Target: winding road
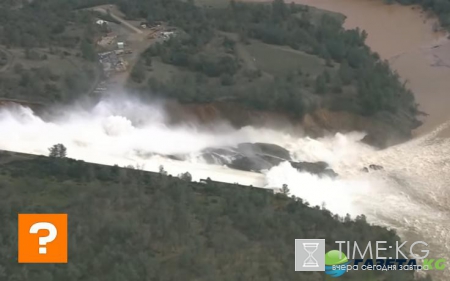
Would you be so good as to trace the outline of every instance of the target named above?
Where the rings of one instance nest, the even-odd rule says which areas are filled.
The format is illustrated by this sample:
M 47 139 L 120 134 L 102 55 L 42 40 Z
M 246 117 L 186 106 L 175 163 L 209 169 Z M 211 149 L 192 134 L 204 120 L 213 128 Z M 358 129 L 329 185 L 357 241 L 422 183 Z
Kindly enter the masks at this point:
M 108 13 L 108 11 L 103 8 L 97 7 L 95 8 L 93 8 L 93 10 L 104 14 L 108 14 L 114 19 L 118 21 L 125 26 L 134 32 L 138 34 L 143 34 L 143 31 L 132 25 L 130 23 L 119 17 L 113 13 L 112 12 Z

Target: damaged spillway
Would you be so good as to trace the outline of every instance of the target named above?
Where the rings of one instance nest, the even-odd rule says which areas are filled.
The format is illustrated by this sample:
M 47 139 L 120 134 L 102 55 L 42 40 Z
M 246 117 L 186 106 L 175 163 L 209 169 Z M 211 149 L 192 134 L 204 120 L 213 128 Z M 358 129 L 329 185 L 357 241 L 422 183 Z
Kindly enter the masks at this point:
M 437 132 L 384 150 L 376 150 L 360 141 L 364 138 L 364 133 L 335 134 L 316 139 L 292 133 L 264 128 L 244 127 L 238 130 L 225 123 L 219 123 L 207 130 L 196 124 L 170 125 L 167 121 L 167 114 L 160 106 L 128 99 L 124 100 L 104 100 L 89 108 L 77 107 L 67 108 L 55 115 L 41 118 L 28 108 L 19 106 L 0 109 L 0 149 L 35 154 L 47 155 L 49 147 L 60 142 L 67 147 L 68 157 L 101 164 L 125 166 L 133 165 L 145 170 L 158 171 L 161 165 L 172 176 L 189 171 L 194 181 L 209 178 L 213 180 L 269 188 L 279 188 L 287 184 L 292 195 L 300 197 L 314 206 L 321 205 L 340 216 L 365 214 L 369 222 L 396 229 L 405 240 L 420 238 L 428 243 L 433 257 L 450 259 L 450 140 L 437 137 Z
M 288 150 L 278 145 L 267 143 L 241 143 L 234 147 L 229 147 L 207 148 L 199 152 L 196 156 L 208 164 L 226 166 L 232 169 L 261 173 L 270 169 L 284 162 L 289 162 L 291 166 L 301 172 L 305 172 L 321 176 L 336 177 L 337 175 L 329 166 L 326 162 L 321 161 L 315 162 L 299 162 L 293 161 Z M 190 155 L 168 155 L 169 158 L 181 161 L 189 160 Z

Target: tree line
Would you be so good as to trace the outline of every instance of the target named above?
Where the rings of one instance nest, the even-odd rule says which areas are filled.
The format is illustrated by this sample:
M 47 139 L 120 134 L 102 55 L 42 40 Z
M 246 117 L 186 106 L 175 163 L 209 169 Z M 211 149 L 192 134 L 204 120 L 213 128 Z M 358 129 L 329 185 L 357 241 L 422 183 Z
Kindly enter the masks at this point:
M 166 0 L 112 0 L 109 4 L 117 4 L 128 18 L 143 18 L 150 22 L 162 21 L 182 31 L 171 39 L 148 50 L 143 57 L 146 64 L 138 63 L 132 73 L 132 78 L 139 83 L 144 83 L 146 90 L 187 102 L 203 102 L 226 98 L 236 100 L 254 108 L 269 110 L 282 110 L 300 116 L 315 110 L 318 106 L 351 111 L 359 114 L 372 115 L 382 112 L 403 115 L 414 115 L 417 111 L 412 93 L 405 89 L 386 62 L 381 61 L 364 43 L 367 34 L 360 30 L 345 30 L 338 18 L 325 14 L 317 18 L 306 6 L 287 4 L 281 0 L 276 0 L 268 4 L 243 3 L 232 1 L 224 8 L 212 8 L 197 6 L 194 1 Z M 13 1 L 5 1 L 0 12 L 0 42 L 6 46 L 23 48 L 26 56 L 31 59 L 45 59 L 42 48 L 51 48 L 62 55 L 73 56 L 73 52 L 65 52 L 64 48 L 73 50 L 86 60 L 96 61 L 94 40 L 101 32 L 101 28 L 94 24 L 95 15 L 82 8 L 106 3 L 100 0 L 73 0 L 69 1 L 43 0 L 24 4 L 19 10 Z M 308 76 L 308 69 L 303 69 L 274 77 L 268 81 L 260 70 L 246 69 L 235 49 L 235 44 L 248 44 L 250 39 L 257 40 L 270 44 L 288 46 L 294 49 L 318 56 L 326 62 L 327 67 L 338 65 L 340 70 L 335 74 L 331 72 L 315 76 Z M 15 94 L 10 89 L 21 85 L 20 96 L 30 96 L 34 86 L 47 100 L 61 100 L 74 95 L 66 93 L 86 90 L 83 73 L 69 74 L 63 84 L 44 81 L 34 72 L 27 69 L 11 77 L 1 77 L 4 96 L 11 97 Z M 146 81 L 145 70 L 155 56 L 164 62 L 190 71 L 167 81 Z M 239 39 L 224 38 L 221 47 L 208 48 L 217 37 L 219 31 L 237 34 Z M 274 88 L 279 89 L 275 101 L 270 91 Z M 243 87 L 243 81 L 259 81 Z
M 415 4 L 419 5 L 426 10 L 432 11 L 433 13 L 437 15 L 439 19 L 441 24 L 444 28 L 449 29 L 450 27 L 450 0 L 386 0 L 387 3 L 397 2 L 404 5 L 408 5 Z
M 162 168 L 162 173 L 151 173 L 140 170 L 110 166 L 96 165 L 61 157 L 38 157 L 0 153 L 0 224 L 0 279 L 7 281 L 48 281 L 57 280 L 82 281 L 203 280 L 299 280 L 308 281 L 325 280 L 322 272 L 294 272 L 294 240 L 300 238 L 326 238 L 326 251 L 336 249 L 335 240 L 356 241 L 360 246 L 379 239 L 393 244 L 400 240 L 394 231 L 368 224 L 364 216 L 354 218 L 336 216 L 324 208 L 311 206 L 302 199 L 255 188 L 214 182 L 210 180 L 199 183 L 190 182 L 190 175 L 179 178 L 167 175 Z M 69 264 L 27 265 L 17 263 L 17 213 L 68 213 Z M 376 280 L 409 281 L 414 279 L 412 271 L 354 271 L 342 276 L 341 280 Z
M 95 48 L 95 41 L 104 32 L 101 27 L 95 24 L 95 15 L 86 10 L 76 10 L 74 1 L 41 0 L 43 1 L 0 1 L 0 44 L 11 53 L 9 58 L 0 53 L 0 65 L 12 64 L 7 71 L 0 73 L 0 97 L 15 98 L 44 102 L 66 102 L 74 99 L 87 92 L 95 75 L 93 62 L 97 62 L 97 54 Z M 62 67 L 60 62 L 67 63 L 68 67 Z
M 164 62 L 184 69 L 188 69 L 195 74 L 185 74 L 167 82 L 150 80 L 148 85 L 150 90 L 188 102 L 211 101 L 225 97 L 241 101 L 253 107 L 272 110 L 284 110 L 300 116 L 315 109 L 320 103 L 334 109 L 343 109 L 366 115 L 373 115 L 380 112 L 388 112 L 392 114 L 405 111 L 407 115 L 413 115 L 417 112 L 412 93 L 401 84 L 397 75 L 389 67 L 388 63 L 383 61 L 365 45 L 366 33 L 358 29 L 345 30 L 340 19 L 324 13 L 317 21 L 307 6 L 288 4 L 281 0 L 276 0 L 269 4 L 242 3 L 233 1 L 225 8 L 207 8 L 196 6 L 192 1 L 160 0 L 144 1 L 135 0 L 117 2 L 129 18 L 143 17 L 151 21 L 165 21 L 181 30 L 180 35 L 170 39 L 162 44 L 157 44 L 144 53 L 143 59 L 150 62 L 152 57 L 158 57 Z M 294 49 L 318 56 L 326 62 L 327 67 L 339 66 L 337 75 L 324 74 L 307 79 L 299 77 L 295 71 L 272 80 L 263 85 L 254 85 L 244 90 L 240 87 L 230 88 L 225 87 L 238 83 L 249 73 L 234 50 L 234 45 L 238 43 L 248 44 L 250 39 L 258 40 L 273 45 L 287 45 Z M 223 46 L 215 48 L 215 55 L 211 55 L 211 46 L 218 36 L 218 31 L 231 33 L 239 35 L 239 42 L 229 38 L 224 40 Z M 211 78 L 220 77 L 220 85 L 225 88 L 210 85 Z M 274 88 L 284 92 L 276 96 L 277 100 L 273 100 L 273 95 L 268 91 Z M 352 95 L 347 95 L 349 87 L 356 89 Z M 318 97 L 308 97 L 311 93 L 318 94 Z M 215 88 L 212 92 L 208 87 Z M 301 71 L 308 72 L 307 68 Z

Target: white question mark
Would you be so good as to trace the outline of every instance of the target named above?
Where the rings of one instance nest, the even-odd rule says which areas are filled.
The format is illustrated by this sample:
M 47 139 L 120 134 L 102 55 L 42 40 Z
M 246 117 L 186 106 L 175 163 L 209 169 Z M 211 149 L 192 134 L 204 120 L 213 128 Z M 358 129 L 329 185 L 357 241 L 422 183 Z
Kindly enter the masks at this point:
M 56 227 L 52 224 L 47 222 L 40 222 L 32 225 L 29 231 L 32 234 L 37 234 L 39 230 L 40 230 L 44 229 L 49 231 L 49 235 L 47 236 L 39 237 L 39 245 L 44 246 L 39 248 L 39 254 L 45 254 L 47 253 L 46 244 L 51 242 L 55 239 L 57 235 L 57 231 Z

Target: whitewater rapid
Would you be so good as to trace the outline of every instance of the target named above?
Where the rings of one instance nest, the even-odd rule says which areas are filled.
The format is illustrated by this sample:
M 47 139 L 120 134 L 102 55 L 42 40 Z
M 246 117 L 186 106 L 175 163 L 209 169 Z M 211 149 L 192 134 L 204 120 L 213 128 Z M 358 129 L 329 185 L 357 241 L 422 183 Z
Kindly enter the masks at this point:
M 337 134 L 315 139 L 270 129 L 247 127 L 235 129 L 224 122 L 206 130 L 197 124 L 168 125 L 166 113 L 160 104 L 146 104 L 131 98 L 121 99 L 106 99 L 89 108 L 75 106 L 63 109 L 55 116 L 43 119 L 35 115 L 30 108 L 16 106 L 0 109 L 0 149 L 35 154 L 47 155 L 49 147 L 60 142 L 67 147 L 68 157 L 101 164 L 137 167 L 144 170 L 158 171 L 161 164 L 169 174 L 176 175 L 189 171 L 195 181 L 208 178 L 219 181 L 249 185 L 265 188 L 278 188 L 287 183 L 291 194 L 302 198 L 312 205 L 323 206 L 333 212 L 342 216 L 349 214 L 353 217 L 364 214 L 369 222 L 393 228 L 405 239 L 420 238 L 430 244 L 433 257 L 450 259 L 450 139 L 437 138 L 438 130 L 421 138 L 380 151 L 374 149 L 360 142 L 365 133 Z M 225 167 L 207 164 L 198 154 L 203 148 L 233 146 L 244 142 L 263 142 L 277 144 L 289 150 L 294 161 L 326 161 L 340 176 L 334 179 L 299 172 L 288 163 L 283 163 L 261 174 L 234 170 Z M 190 154 L 189 160 L 182 163 L 159 155 Z M 384 170 L 365 173 L 360 169 L 374 163 L 383 166 Z

